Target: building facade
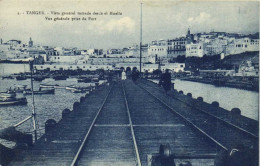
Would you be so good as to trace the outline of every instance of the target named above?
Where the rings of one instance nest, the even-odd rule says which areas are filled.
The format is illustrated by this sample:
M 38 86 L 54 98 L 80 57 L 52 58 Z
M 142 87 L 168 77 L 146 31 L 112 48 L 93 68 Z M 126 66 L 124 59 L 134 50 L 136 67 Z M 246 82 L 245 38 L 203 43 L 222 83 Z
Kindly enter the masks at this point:
M 173 40 L 168 40 L 168 41 L 167 58 L 170 59 L 177 58 L 179 56 L 185 56 L 186 52 L 186 47 L 187 41 L 185 37 L 179 37 L 181 38 L 171 39 Z
M 193 43 L 189 44 L 186 45 L 186 57 L 203 57 L 204 55 L 204 44 L 201 42 L 197 43 Z
M 165 40 L 155 40 L 157 41 L 152 41 L 151 44 L 148 45 L 148 56 L 156 57 L 155 58 L 155 59 L 162 58 L 167 58 L 167 49 L 168 45 L 167 47 L 168 42 Z

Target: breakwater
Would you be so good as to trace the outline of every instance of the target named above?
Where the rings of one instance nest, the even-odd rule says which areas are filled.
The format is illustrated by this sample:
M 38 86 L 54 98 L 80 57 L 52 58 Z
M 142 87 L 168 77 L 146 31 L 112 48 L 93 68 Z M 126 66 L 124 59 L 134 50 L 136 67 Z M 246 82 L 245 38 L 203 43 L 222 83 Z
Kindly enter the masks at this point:
M 252 80 L 249 81 L 248 79 L 243 81 L 244 80 L 232 79 L 212 79 L 208 78 L 192 77 L 188 77 L 184 78 L 180 78 L 183 80 L 197 82 L 208 84 L 211 84 L 217 86 L 226 87 L 242 89 L 254 91 L 258 92 L 259 90 L 259 82 L 257 77 L 256 80 L 252 77 Z

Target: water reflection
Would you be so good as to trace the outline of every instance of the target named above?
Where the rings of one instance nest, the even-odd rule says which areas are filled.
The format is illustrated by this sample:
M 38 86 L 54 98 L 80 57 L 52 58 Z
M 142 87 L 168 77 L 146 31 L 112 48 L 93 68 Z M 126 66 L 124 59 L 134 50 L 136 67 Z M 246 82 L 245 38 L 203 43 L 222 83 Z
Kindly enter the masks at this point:
M 192 93 L 193 98 L 202 97 L 203 97 L 204 101 L 208 103 L 213 103 L 211 102 L 215 101 L 219 102 L 220 106 L 221 107 L 230 110 L 235 107 L 240 109 L 241 110 L 241 114 L 252 119 L 259 120 L 259 109 L 259 105 L 258 101 L 259 93 L 257 92 L 240 89 L 225 87 L 217 87 L 213 85 L 200 83 L 196 82 L 186 81 L 175 79 L 177 80 L 171 81 L 176 84 L 174 85 L 176 90 L 180 91 L 181 89 L 185 94 L 190 93 Z M 152 81 L 158 83 L 157 79 Z
M 241 109 L 242 116 L 243 115 L 253 119 L 258 120 L 258 99 L 259 93 L 253 91 L 249 91 L 245 90 L 226 87 L 216 87 L 213 85 L 206 84 L 194 82 L 178 80 L 174 80 L 175 85 L 175 89 L 184 91 L 184 94 L 191 93 L 196 98 L 200 96 L 203 97 L 204 101 L 210 103 L 214 101 L 218 101 L 221 107 L 226 108 L 224 109 L 230 110 L 236 107 Z

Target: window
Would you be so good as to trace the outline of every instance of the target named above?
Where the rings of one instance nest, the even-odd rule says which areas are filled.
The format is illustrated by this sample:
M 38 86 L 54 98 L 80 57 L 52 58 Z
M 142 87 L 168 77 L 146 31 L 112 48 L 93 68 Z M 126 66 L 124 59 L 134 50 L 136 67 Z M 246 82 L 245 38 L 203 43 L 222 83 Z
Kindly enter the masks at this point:
M 85 68 L 85 66 L 82 67 Z
M 69 67 L 72 68 L 72 66 Z
M 40 67 L 43 68 L 43 66 Z
M 56 66 L 53 67 L 56 68 Z
M 60 57 L 57 58 L 60 59 Z

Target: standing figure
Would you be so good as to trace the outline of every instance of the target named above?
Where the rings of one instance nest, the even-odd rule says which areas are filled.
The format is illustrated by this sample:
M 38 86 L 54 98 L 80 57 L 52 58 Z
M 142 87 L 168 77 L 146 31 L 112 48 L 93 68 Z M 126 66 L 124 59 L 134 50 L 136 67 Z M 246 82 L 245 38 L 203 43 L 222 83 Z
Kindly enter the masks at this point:
M 123 69 L 122 75 L 121 73 L 121 78 L 122 80 L 126 80 L 126 73 Z
M 136 69 L 135 67 L 132 72 L 132 79 L 135 84 L 136 81 L 139 77 L 139 73 Z
M 166 93 L 171 90 L 171 74 L 169 73 L 169 69 L 166 69 L 166 71 L 163 75 L 162 73 L 161 82 L 161 83 Z

